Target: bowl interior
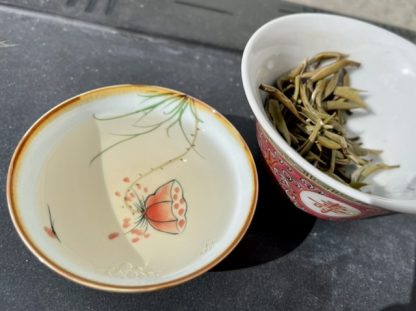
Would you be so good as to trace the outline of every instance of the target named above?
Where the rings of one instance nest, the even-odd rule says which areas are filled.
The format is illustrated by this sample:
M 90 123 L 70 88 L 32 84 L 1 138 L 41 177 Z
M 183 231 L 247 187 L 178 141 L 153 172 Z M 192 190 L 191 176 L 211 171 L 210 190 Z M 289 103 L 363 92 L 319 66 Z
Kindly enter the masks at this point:
M 278 76 L 293 68 L 304 59 L 322 51 L 338 51 L 349 54 L 350 58 L 361 63 L 361 68 L 351 71 L 351 86 L 366 91 L 364 97 L 370 108 L 370 112 L 356 112 L 349 118 L 348 126 L 351 133 L 360 135 L 364 147 L 383 150 L 381 160 L 388 164 L 400 164 L 401 168 L 380 173 L 374 176 L 371 181 L 372 186 L 366 188 L 366 192 L 385 198 L 394 199 L 416 199 L 416 162 L 413 157 L 416 152 L 416 145 L 413 141 L 414 119 L 416 112 L 413 96 L 416 83 L 416 47 L 411 43 L 387 31 L 369 24 L 352 19 L 332 15 L 318 14 L 297 14 L 274 20 L 265 25 L 254 34 L 247 45 L 243 55 L 242 74 L 246 94 L 257 119 L 269 135 L 287 152 L 290 148 L 274 130 L 263 109 L 263 96 L 258 89 L 259 83 L 273 83 Z M 309 172 L 324 179 L 326 183 L 344 189 L 322 174 L 290 150 L 293 159 Z
M 14 160 L 10 183 L 11 211 L 18 229 L 26 242 L 42 260 L 64 275 L 84 284 L 112 290 L 156 288 L 195 276 L 206 270 L 225 256 L 241 237 L 248 225 L 254 210 L 257 192 L 257 178 L 251 155 L 243 140 L 230 123 L 214 110 L 202 102 L 174 91 L 155 87 L 135 86 L 119 86 L 92 91 L 59 106 L 42 118 L 28 133 L 19 147 Z

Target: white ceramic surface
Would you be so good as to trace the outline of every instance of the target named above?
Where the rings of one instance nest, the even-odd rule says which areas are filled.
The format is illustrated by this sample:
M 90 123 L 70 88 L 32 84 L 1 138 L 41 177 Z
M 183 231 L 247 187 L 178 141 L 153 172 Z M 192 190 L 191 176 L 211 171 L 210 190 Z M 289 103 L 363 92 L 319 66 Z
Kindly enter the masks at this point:
M 247 146 L 233 126 L 211 107 L 187 95 L 159 87 L 125 85 L 104 88 L 88 92 L 65 102 L 44 115 L 27 133 L 16 150 L 9 170 L 8 189 L 9 208 L 16 227 L 28 247 L 45 263 L 59 273 L 79 283 L 101 289 L 117 291 L 143 291 L 161 288 L 183 282 L 204 272 L 224 258 L 242 237 L 253 215 L 257 197 L 257 176 L 253 160 Z
M 416 83 L 416 45 L 394 34 L 373 25 L 352 19 L 333 15 L 319 14 L 295 14 L 273 20 L 260 28 L 250 39 L 246 46 L 242 61 L 242 79 L 247 98 L 258 122 L 275 144 L 281 148 L 285 154 L 304 170 L 325 184 L 353 199 L 368 205 L 380 207 L 393 211 L 416 213 L 416 145 L 414 141 L 416 106 L 414 102 L 414 90 Z M 264 111 L 262 95 L 258 88 L 261 83 L 271 83 L 278 76 L 296 66 L 300 61 L 317 53 L 326 50 L 339 51 L 349 54 L 351 59 L 361 62 L 362 66 L 351 74 L 351 83 L 353 87 L 366 90 L 365 100 L 371 108 L 371 113 L 355 113 L 349 120 L 349 130 L 361 136 L 364 147 L 385 150 L 380 159 L 389 164 L 401 164 L 400 169 L 387 171 L 376 175 L 372 180 L 373 186 L 361 192 L 339 183 L 313 167 L 285 142 L 273 127 Z

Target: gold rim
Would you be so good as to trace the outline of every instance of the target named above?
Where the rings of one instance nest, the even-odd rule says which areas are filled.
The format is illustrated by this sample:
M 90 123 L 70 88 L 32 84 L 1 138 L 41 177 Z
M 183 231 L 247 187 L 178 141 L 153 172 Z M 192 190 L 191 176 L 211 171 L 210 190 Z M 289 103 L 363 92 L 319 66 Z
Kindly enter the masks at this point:
M 183 93 L 170 89 L 157 86 L 139 85 L 118 85 L 105 87 L 92 90 L 71 98 L 59 104 L 47 112 L 34 123 L 24 135 L 17 146 L 12 157 L 8 170 L 6 191 L 9 210 L 14 226 L 24 243 L 35 256 L 44 264 L 62 276 L 79 284 L 89 287 L 102 290 L 116 292 L 144 292 L 158 290 L 178 285 L 195 278 L 212 268 L 225 258 L 236 246 L 240 241 L 246 232 L 250 224 L 253 217 L 257 202 L 258 192 L 258 178 L 256 168 L 253 157 L 246 143 L 240 134 L 235 128 L 224 116 L 202 101 L 195 99 L 200 107 L 212 113 L 230 132 L 240 144 L 249 163 L 251 173 L 253 177 L 252 184 L 253 194 L 251 200 L 250 208 L 245 222 L 237 236 L 227 248 L 208 264 L 193 272 L 177 279 L 153 285 L 131 286 L 121 286 L 98 282 L 80 276 L 65 269 L 51 259 L 35 244 L 22 224 L 18 206 L 16 201 L 14 185 L 21 161 L 30 142 L 42 129 L 47 124 L 74 106 L 79 105 L 81 100 L 83 101 L 101 96 L 122 92 L 125 90 L 149 88 L 183 94 Z

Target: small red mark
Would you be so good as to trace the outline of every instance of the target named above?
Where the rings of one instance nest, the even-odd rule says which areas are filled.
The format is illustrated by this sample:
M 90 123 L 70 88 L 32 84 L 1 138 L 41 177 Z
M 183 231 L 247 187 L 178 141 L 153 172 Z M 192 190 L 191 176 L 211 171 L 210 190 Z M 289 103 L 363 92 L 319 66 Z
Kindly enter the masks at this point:
M 177 194 L 178 193 L 180 189 L 178 188 L 180 187 L 175 187 L 174 190 Z
M 130 226 L 130 218 L 125 218 L 123 221 L 123 228 L 126 228 Z
M 108 239 L 112 240 L 118 237 L 119 236 L 119 232 L 114 232 L 112 233 L 111 233 L 108 235 Z
M 45 226 L 44 229 L 45 231 L 48 235 L 49 236 L 52 238 L 56 238 L 56 236 L 52 229 L 48 227 Z
M 131 201 L 131 198 L 127 196 L 123 199 L 125 199 L 125 201 Z
M 131 230 L 131 233 L 134 234 L 139 235 L 143 235 L 144 231 L 136 228 L 136 229 Z
M 185 221 L 186 220 L 182 219 L 178 222 L 178 224 L 180 228 L 184 227 L 185 223 Z
M 175 195 L 174 193 L 173 198 L 175 201 L 178 199 L 178 195 L 176 194 Z
M 178 209 L 179 208 L 179 204 L 177 203 L 175 203 L 174 206 L 175 209 Z
M 118 198 L 119 197 L 121 196 L 121 193 L 118 191 L 116 191 L 115 194 Z
M 140 239 L 137 237 L 133 238 L 131 241 L 132 243 L 136 243 L 139 242 Z
M 141 189 L 141 185 L 140 184 L 136 184 L 136 187 L 139 189 Z
M 182 197 L 179 202 L 180 202 L 182 205 L 185 201 Z
M 131 182 L 130 181 L 129 177 L 125 177 L 124 179 L 123 177 L 123 182 L 127 183 Z
M 148 233 L 147 233 L 143 235 L 145 236 L 143 237 L 147 238 L 151 235 Z
M 143 187 L 145 188 L 143 189 L 146 194 L 148 192 L 148 188 L 147 187 Z
M 184 209 L 180 209 L 178 212 L 178 213 L 181 217 L 184 213 L 186 211 Z

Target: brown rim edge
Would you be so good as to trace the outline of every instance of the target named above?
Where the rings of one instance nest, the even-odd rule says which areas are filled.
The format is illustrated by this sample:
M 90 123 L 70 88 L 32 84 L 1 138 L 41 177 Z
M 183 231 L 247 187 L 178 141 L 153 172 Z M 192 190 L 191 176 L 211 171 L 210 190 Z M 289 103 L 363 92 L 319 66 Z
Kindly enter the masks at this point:
M 231 244 L 211 262 L 197 270 L 189 274 L 173 280 L 153 285 L 133 286 L 120 286 L 98 282 L 77 275 L 63 268 L 58 264 L 53 261 L 38 248 L 32 240 L 21 223 L 15 198 L 13 185 L 20 161 L 27 146 L 36 133 L 50 121 L 68 108 L 77 104 L 82 99 L 86 97 L 94 97 L 100 93 L 113 93 L 124 89 L 149 88 L 174 92 L 180 94 L 184 94 L 178 91 L 157 86 L 145 85 L 125 84 L 104 87 L 88 91 L 64 101 L 51 109 L 44 114 L 28 129 L 19 142 L 12 156 L 7 175 L 6 189 L 6 193 L 9 212 L 14 226 L 20 237 L 26 246 L 41 262 L 60 275 L 73 282 L 92 288 L 111 292 L 130 293 L 146 292 L 164 289 L 189 281 L 208 271 L 224 259 L 234 249 L 244 236 L 252 220 L 256 208 L 258 195 L 258 175 L 253 157 L 244 139 L 235 127 L 223 115 L 207 104 L 198 99 L 194 98 L 201 106 L 212 113 L 231 133 L 239 142 L 244 152 L 250 167 L 251 174 L 253 177 L 252 183 L 253 193 L 251 200 L 250 209 L 244 224 Z

